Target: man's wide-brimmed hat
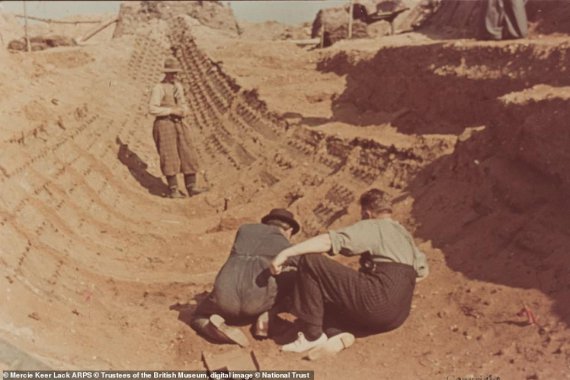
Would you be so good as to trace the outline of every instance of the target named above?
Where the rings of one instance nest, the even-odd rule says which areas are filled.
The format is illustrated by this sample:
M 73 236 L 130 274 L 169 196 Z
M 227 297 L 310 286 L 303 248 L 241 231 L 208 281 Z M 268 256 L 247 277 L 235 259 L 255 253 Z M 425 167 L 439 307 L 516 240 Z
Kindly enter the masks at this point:
M 167 58 L 164 63 L 164 67 L 163 72 L 168 73 L 173 73 L 182 71 L 181 67 L 179 63 L 176 59 L 172 58 Z
M 269 214 L 265 215 L 261 220 L 262 223 L 265 223 L 270 220 L 279 220 L 284 222 L 288 224 L 292 227 L 292 235 L 296 234 L 300 229 L 300 225 L 294 218 L 293 214 L 287 210 L 279 208 L 275 208 L 270 211 Z

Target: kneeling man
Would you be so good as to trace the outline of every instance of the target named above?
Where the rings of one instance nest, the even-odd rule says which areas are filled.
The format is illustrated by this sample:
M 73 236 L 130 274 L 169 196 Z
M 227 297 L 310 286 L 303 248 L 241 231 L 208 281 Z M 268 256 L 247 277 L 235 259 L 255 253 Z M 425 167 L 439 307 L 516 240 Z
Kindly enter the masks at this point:
M 253 334 L 260 338 L 268 336 L 269 320 L 268 311 L 274 307 L 277 299 L 283 299 L 292 289 L 294 276 L 284 272 L 278 276 L 271 276 L 269 268 L 271 262 L 278 253 L 291 245 L 289 239 L 301 229 L 292 213 L 283 209 L 273 209 L 256 224 L 244 224 L 238 230 L 229 257 L 217 275 L 213 290 L 208 297 L 198 305 L 191 322 L 191 328 L 217 342 L 237 343 L 243 346 L 248 345 L 248 340 L 240 329 L 225 325 L 225 319 L 248 319 L 252 317 L 258 317 Z

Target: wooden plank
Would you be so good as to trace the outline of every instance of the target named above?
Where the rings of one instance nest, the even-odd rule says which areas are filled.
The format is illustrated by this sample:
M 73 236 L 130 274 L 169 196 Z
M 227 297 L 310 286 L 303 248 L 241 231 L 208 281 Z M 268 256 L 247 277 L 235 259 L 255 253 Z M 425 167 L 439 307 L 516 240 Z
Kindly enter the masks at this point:
M 47 23 L 68 24 L 96 24 L 101 22 L 101 20 L 90 20 L 72 21 L 68 21 L 49 19 L 31 16 L 22 15 L 18 14 L 13 15 L 19 18 L 26 18 Z
M 233 350 L 220 354 L 213 354 L 206 351 L 201 352 L 206 368 L 210 371 L 258 371 L 260 367 L 253 351 L 249 350 L 237 349 L 238 350 Z
M 116 23 L 119 19 L 116 17 L 99 26 L 92 31 L 89 32 L 85 35 L 76 40 L 76 43 L 79 44 L 86 41 L 92 37 L 112 24 Z

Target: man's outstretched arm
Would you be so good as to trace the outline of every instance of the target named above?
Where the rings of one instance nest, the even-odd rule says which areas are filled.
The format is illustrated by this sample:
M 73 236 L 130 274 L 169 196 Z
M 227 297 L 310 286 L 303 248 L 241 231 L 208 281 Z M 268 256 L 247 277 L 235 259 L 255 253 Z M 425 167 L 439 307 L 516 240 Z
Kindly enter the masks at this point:
M 322 234 L 292 246 L 281 251 L 273 260 L 270 266 L 271 273 L 275 275 L 280 273 L 283 265 L 287 259 L 293 257 L 310 253 L 319 253 L 328 252 L 331 248 L 331 240 L 329 234 Z

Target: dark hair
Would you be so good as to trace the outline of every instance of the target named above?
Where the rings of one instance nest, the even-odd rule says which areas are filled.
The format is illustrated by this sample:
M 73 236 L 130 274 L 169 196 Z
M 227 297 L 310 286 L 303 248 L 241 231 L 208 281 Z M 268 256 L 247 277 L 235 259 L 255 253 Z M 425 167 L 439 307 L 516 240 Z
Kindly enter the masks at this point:
M 392 203 L 389 195 L 383 191 L 374 187 L 373 189 L 367 191 L 361 195 L 359 202 L 361 207 L 372 212 L 377 213 L 384 211 L 392 211 Z
M 277 219 L 269 219 L 263 224 L 269 225 L 276 226 L 285 230 L 294 228 L 291 225 L 281 220 Z

